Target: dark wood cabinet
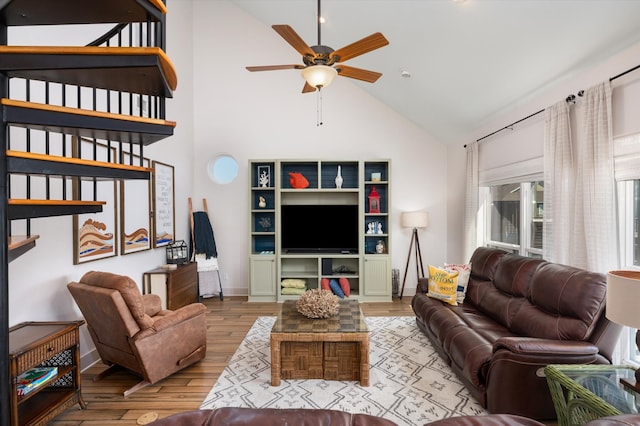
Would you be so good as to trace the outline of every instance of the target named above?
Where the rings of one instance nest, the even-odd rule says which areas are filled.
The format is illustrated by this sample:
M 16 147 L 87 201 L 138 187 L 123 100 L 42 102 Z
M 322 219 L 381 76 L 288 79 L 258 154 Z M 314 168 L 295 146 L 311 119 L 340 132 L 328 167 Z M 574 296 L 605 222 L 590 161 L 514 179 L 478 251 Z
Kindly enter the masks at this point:
M 143 294 L 153 293 L 159 295 L 163 302 L 163 307 L 170 310 L 174 310 L 191 303 L 198 302 L 199 298 L 197 264 L 194 262 L 185 264 L 179 264 L 176 269 L 168 269 L 161 267 L 148 271 L 143 274 Z
M 11 425 L 45 425 L 59 414 L 76 403 L 82 408 L 86 407 L 81 395 L 80 355 L 79 346 L 79 328 L 85 321 L 70 321 L 68 322 L 23 322 L 9 329 L 9 353 L 11 384 Z M 34 367 L 57 367 L 57 375 L 47 382 L 24 396 L 19 396 L 17 389 L 18 375 Z

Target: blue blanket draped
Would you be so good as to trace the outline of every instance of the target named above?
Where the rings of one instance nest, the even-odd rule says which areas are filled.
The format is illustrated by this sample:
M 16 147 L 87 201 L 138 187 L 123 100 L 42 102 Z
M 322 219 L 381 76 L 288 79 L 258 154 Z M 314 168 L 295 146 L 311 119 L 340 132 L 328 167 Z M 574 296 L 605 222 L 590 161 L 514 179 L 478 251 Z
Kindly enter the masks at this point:
M 207 214 L 204 212 L 193 212 L 194 227 L 193 234 L 193 239 L 195 247 L 194 249 L 196 254 L 205 254 L 207 259 L 214 257 L 217 258 L 217 250 L 213 230 Z

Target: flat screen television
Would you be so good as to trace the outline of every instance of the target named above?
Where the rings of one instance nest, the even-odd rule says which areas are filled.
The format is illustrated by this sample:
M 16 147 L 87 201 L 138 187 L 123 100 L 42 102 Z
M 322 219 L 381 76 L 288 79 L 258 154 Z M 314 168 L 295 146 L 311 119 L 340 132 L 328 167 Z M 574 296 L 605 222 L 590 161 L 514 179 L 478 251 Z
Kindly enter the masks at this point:
M 357 253 L 359 236 L 358 205 L 281 205 L 281 246 L 283 253 Z

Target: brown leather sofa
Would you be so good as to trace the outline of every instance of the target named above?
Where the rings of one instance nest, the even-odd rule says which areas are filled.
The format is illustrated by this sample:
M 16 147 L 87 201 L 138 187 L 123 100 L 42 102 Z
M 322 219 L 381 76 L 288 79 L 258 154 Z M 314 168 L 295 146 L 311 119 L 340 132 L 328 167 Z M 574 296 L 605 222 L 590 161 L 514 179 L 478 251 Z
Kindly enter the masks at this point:
M 200 303 L 193 303 L 176 310 L 162 309 L 159 296 L 151 294 L 142 295 L 136 283 L 128 277 L 105 272 L 91 271 L 83 275 L 79 282 L 68 283 L 67 287 L 80 309 L 86 321 L 90 334 L 103 363 L 111 367 L 97 377 L 105 376 L 116 367 L 122 367 L 140 376 L 142 381 L 124 392 L 125 396 L 162 379 L 204 358 L 206 354 L 206 307 Z
M 609 362 L 622 327 L 607 320 L 605 316 L 606 279 L 604 275 L 546 261 L 507 253 L 501 250 L 482 247 L 476 250 L 471 258 L 472 270 L 464 303 L 452 306 L 426 295 L 428 288 L 428 279 L 420 279 L 412 303 L 418 325 L 476 399 L 492 413 L 510 413 L 541 420 L 554 419 L 556 415 L 547 384 L 540 369 L 549 364 L 604 364 Z
M 193 426 L 241 426 L 280 426 L 284 425 L 307 426 L 396 426 L 394 422 L 375 416 L 364 414 L 352 414 L 337 410 L 319 409 L 272 409 L 266 408 L 260 409 L 225 407 L 212 410 L 198 410 L 175 414 L 150 423 L 154 426 L 186 425 Z M 429 423 L 428 424 L 434 426 L 543 426 L 543 424 L 531 419 L 508 415 L 492 415 L 488 416 L 476 416 L 454 417 Z

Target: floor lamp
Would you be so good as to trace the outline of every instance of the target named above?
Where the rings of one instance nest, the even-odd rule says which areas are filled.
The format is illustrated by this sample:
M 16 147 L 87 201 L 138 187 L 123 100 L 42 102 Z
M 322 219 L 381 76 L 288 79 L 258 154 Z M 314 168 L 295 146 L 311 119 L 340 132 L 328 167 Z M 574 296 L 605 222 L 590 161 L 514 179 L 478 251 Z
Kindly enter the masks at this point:
M 640 271 L 630 270 L 618 270 L 616 271 L 610 271 L 607 275 L 606 310 L 606 317 L 615 323 L 636 329 L 636 345 L 640 350 L 640 315 L 637 308 L 637 303 L 640 296 Z M 637 392 L 640 388 L 640 369 L 637 369 L 635 375 L 635 383 L 626 382 L 626 379 L 620 379 L 621 383 L 633 389 Z
M 423 278 L 424 276 L 424 270 L 421 253 L 418 235 L 418 228 L 426 228 L 428 225 L 428 213 L 421 211 L 414 211 L 412 212 L 401 212 L 401 226 L 404 228 L 412 228 L 412 234 L 402 285 L 399 297 L 401 300 L 402 298 L 404 290 L 410 261 L 412 253 L 414 253 L 416 258 L 416 275 L 419 280 L 421 271 Z

